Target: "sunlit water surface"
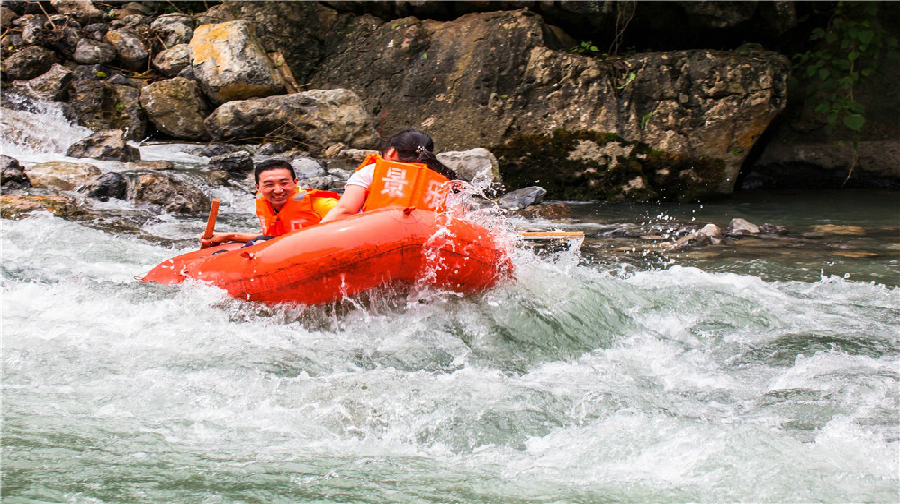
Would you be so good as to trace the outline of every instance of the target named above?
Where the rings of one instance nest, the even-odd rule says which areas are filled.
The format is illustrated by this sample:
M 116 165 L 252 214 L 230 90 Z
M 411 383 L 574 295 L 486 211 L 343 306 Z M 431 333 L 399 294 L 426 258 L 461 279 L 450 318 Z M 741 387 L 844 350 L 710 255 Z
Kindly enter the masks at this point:
M 20 221 L 2 221 L 2 496 L 4 502 L 209 502 L 512 502 L 895 502 L 900 499 L 898 398 L 900 294 L 890 236 L 873 245 L 881 254 L 848 262 L 823 253 L 796 259 L 735 251 L 712 256 L 618 257 L 587 239 L 583 251 L 534 252 L 522 246 L 515 258 L 517 277 L 482 295 L 464 297 L 425 290 L 383 291 L 322 307 L 266 306 L 233 300 L 216 288 L 195 284 L 162 287 L 134 280 L 165 258 L 193 249 L 204 219 L 148 216 L 136 234 L 39 214 Z M 610 223 L 702 219 L 726 224 L 732 216 L 778 223 L 797 230 L 829 218 L 816 204 L 803 211 L 791 200 L 764 202 L 740 195 L 732 203 L 706 206 L 638 207 L 583 206 L 556 227 L 592 230 Z M 223 227 L 252 227 L 250 206 L 237 191 L 223 207 Z M 891 227 L 850 211 L 833 224 Z M 148 147 L 149 154 L 165 158 L 166 147 Z

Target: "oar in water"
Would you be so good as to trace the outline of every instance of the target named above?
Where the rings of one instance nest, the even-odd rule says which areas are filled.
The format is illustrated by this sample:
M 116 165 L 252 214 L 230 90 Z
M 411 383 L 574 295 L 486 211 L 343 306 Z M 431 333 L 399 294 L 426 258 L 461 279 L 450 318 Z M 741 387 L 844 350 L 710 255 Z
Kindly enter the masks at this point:
M 208 219 L 205 231 L 201 237 L 201 240 L 207 240 L 213 237 L 216 221 L 220 203 L 220 199 L 213 199 L 211 205 L 210 213 Z M 207 248 L 210 244 L 201 242 L 201 248 Z

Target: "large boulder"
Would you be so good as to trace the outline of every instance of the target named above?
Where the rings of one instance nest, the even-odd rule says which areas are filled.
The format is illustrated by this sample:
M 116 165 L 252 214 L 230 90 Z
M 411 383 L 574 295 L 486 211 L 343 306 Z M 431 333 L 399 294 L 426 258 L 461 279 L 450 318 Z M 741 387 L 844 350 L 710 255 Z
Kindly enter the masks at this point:
M 71 191 L 86 185 L 101 174 L 100 169 L 90 164 L 65 162 L 46 162 L 33 165 L 27 169 L 27 173 L 34 187 L 52 189 L 62 191 Z
M 140 161 L 140 154 L 138 149 L 127 144 L 124 132 L 120 130 L 102 130 L 92 134 L 70 146 L 66 154 L 68 157 L 89 158 L 98 160 L 129 161 Z
M 207 95 L 213 102 L 218 104 L 234 100 L 243 100 L 277 94 L 284 91 L 284 81 L 265 52 L 256 36 L 252 25 L 244 20 L 210 25 L 199 26 L 194 32 L 190 43 L 193 73 Z
M 39 46 L 27 46 L 17 51 L 3 60 L 3 74 L 6 80 L 30 80 L 43 74 L 49 70 L 56 61 L 56 57 L 53 51 Z
M 627 59 L 601 60 L 563 50 L 565 45 L 539 17 L 524 10 L 467 15 L 449 22 L 423 22 L 411 17 L 386 23 L 360 18 L 331 56 L 324 60 L 310 82 L 315 87 L 331 87 L 340 83 L 365 97 L 368 107 L 382 114 L 384 131 L 396 131 L 413 124 L 430 132 L 443 149 L 499 146 L 520 135 L 542 135 L 554 130 L 609 132 L 682 156 L 716 159 L 723 164 L 718 180 L 707 188 L 708 195 L 731 192 L 741 165 L 754 142 L 785 104 L 788 61 L 783 56 L 761 50 L 756 57 L 704 50 L 641 54 Z
M 63 100 L 67 97 L 69 84 L 72 80 L 73 72 L 67 68 L 59 64 L 54 64 L 48 71 L 43 74 L 28 81 L 16 81 L 14 85 L 17 91 L 22 94 L 35 98 L 48 101 L 58 101 Z
M 103 19 L 104 13 L 100 9 L 96 8 L 90 0 L 51 0 L 50 3 L 58 12 L 74 18 L 83 25 Z
M 210 200 L 200 189 L 166 173 L 151 173 L 139 176 L 132 186 L 130 198 L 137 203 L 145 203 L 160 208 L 167 213 L 194 214 L 200 213 L 209 206 Z
M 111 129 L 123 129 L 126 133 L 126 138 L 130 140 L 142 140 L 147 136 L 148 124 L 148 119 L 140 104 L 140 91 L 132 86 L 115 84 L 106 81 L 85 79 L 81 80 L 76 78 L 71 87 L 70 104 L 80 125 L 96 130 Z M 80 68 L 88 68 L 88 76 L 98 74 L 89 66 Z
M 376 142 L 373 118 L 366 111 L 360 99 L 355 93 L 342 89 L 316 90 L 293 94 L 230 102 L 220 106 L 206 119 L 206 125 L 214 139 L 246 140 L 273 137 L 280 140 L 293 140 L 318 153 L 333 144 L 342 143 L 349 147 L 362 148 L 372 148 Z
M 87 192 L 88 196 L 103 201 L 107 201 L 111 198 L 120 199 L 126 199 L 128 190 L 128 182 L 125 176 L 116 172 L 109 172 L 100 176 L 86 184 L 83 189 Z
M 79 211 L 73 197 L 55 194 L 43 195 L 21 194 L 6 194 L 0 195 L 0 217 L 7 219 L 20 219 L 33 212 L 40 211 L 47 211 L 59 217 L 65 217 L 75 214 Z
M 208 116 L 211 109 L 197 82 L 177 77 L 169 80 L 159 81 L 143 88 L 140 97 L 140 102 L 147 114 L 150 121 L 162 132 L 177 138 L 200 140 L 208 139 L 209 135 L 204 124 L 204 119 Z

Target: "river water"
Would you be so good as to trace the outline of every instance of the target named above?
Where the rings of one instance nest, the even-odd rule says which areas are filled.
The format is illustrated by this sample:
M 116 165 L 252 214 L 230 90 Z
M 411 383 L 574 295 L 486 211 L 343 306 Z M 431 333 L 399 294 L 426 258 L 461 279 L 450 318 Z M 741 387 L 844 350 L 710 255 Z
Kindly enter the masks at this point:
M 272 307 L 237 301 L 205 285 L 152 286 L 134 280 L 164 259 L 192 249 L 206 219 L 141 213 L 123 202 L 97 204 L 114 216 L 141 215 L 133 229 L 43 215 L 2 223 L 2 498 L 4 502 L 128 503 L 449 502 L 477 503 L 668 502 L 893 502 L 900 500 L 900 337 L 900 255 L 897 193 L 748 193 L 705 205 L 573 205 L 574 215 L 563 221 L 511 218 L 517 226 L 585 230 L 587 237 L 581 248 L 517 249 L 515 279 L 479 296 L 462 296 L 438 292 L 381 292 L 322 307 Z M 733 216 L 786 226 L 793 240 L 768 240 L 668 251 L 624 241 L 609 229 L 638 226 L 663 239 L 676 222 L 714 222 L 724 227 Z M 87 134 L 45 111 L 31 119 L 55 138 L 30 143 L 5 135 L 3 150 L 28 164 L 63 157 L 66 144 Z M 212 195 L 223 198 L 222 228 L 253 228 L 248 194 L 215 188 Z M 146 145 L 142 156 L 198 162 L 173 146 Z

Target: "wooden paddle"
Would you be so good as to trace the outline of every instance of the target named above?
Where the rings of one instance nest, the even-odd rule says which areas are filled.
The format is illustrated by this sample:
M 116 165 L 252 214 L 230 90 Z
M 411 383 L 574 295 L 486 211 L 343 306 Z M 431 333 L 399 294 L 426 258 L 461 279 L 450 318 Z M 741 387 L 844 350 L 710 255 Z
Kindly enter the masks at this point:
M 220 204 L 220 200 L 216 198 L 212 200 L 210 212 L 205 230 L 200 240 L 207 240 L 213 237 L 217 216 Z M 209 244 L 205 244 L 201 242 L 201 248 L 205 248 L 209 247 Z

